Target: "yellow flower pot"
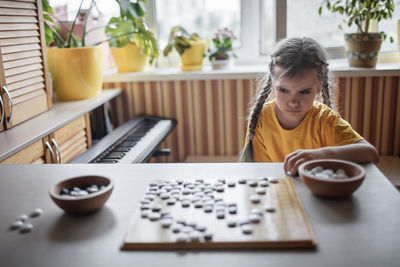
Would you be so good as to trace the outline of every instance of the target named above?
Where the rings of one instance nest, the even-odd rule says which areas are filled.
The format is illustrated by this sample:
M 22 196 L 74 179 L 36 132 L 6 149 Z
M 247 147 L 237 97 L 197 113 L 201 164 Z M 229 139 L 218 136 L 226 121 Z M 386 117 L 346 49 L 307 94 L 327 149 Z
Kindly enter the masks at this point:
M 187 49 L 186 48 L 181 56 L 182 67 L 181 65 L 182 72 L 183 71 L 187 71 L 200 70 L 202 69 L 203 59 L 205 51 L 206 42 L 203 40 L 199 40 L 201 41 L 191 41 L 191 47 Z
M 110 47 L 117 69 L 119 73 L 134 72 L 143 71 L 146 64 L 146 57 L 134 43 L 131 43 L 126 46 L 120 48 Z
M 48 66 L 52 76 L 54 90 L 60 100 L 80 100 L 98 96 L 102 87 L 102 82 L 103 54 L 102 47 L 98 46 L 94 47 L 68 48 L 48 48 L 47 50 Z

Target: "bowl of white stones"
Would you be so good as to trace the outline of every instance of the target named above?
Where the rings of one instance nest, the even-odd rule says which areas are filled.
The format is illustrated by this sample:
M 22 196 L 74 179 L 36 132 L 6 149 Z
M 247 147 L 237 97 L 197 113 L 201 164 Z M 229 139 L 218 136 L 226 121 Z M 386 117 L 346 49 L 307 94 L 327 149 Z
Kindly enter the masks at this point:
M 57 206 L 64 210 L 65 212 L 73 214 L 84 214 L 96 212 L 101 209 L 111 194 L 114 186 L 113 181 L 108 177 L 93 175 L 89 175 L 87 176 L 81 176 L 68 179 L 62 181 L 50 188 L 49 193 L 51 198 Z
M 366 173 L 365 169 L 361 166 L 355 163 L 343 160 L 329 159 L 322 159 L 318 160 L 313 160 L 302 163 L 299 168 L 299 175 L 305 184 L 313 194 L 321 197 L 340 198 L 349 196 L 360 187 L 365 177 Z

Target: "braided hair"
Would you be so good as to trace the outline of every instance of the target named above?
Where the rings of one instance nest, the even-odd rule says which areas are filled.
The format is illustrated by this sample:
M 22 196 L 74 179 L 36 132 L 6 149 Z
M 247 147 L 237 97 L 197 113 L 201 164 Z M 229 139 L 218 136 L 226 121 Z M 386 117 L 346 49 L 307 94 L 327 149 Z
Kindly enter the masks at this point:
M 323 103 L 333 109 L 333 104 L 331 100 L 331 85 L 326 54 L 323 48 L 314 39 L 307 37 L 299 38 L 295 38 L 285 39 L 279 42 L 271 55 L 271 59 L 269 65 L 269 72 L 267 75 L 266 82 L 261 85 L 261 89 L 256 97 L 255 103 L 250 111 L 248 129 L 248 142 L 245 146 L 240 156 L 240 160 L 244 162 L 250 162 L 254 161 L 253 154 L 253 149 L 252 142 L 254 138 L 259 115 L 272 90 L 275 67 L 278 66 L 284 70 L 281 77 L 291 78 L 301 71 L 311 69 L 316 70 L 317 76 L 322 85 L 321 91 L 322 95 Z

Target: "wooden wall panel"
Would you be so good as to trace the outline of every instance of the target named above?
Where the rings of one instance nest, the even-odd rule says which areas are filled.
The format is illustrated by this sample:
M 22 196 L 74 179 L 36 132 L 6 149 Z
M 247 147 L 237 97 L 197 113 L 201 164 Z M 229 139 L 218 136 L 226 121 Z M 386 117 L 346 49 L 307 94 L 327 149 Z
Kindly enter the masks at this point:
M 400 155 L 400 90 L 399 77 L 348 77 L 346 78 L 339 78 L 339 112 L 343 118 L 349 121 L 353 128 L 367 140 L 376 147 L 380 155 Z
M 169 137 L 161 144 L 162 148 L 171 148 L 171 156 L 165 159 L 158 159 L 159 162 L 183 162 L 187 156 L 236 156 L 243 147 L 250 103 L 255 94 L 254 79 L 230 79 L 228 80 L 198 80 L 176 81 L 160 81 L 109 83 L 104 84 L 104 88 L 122 88 L 124 93 L 112 102 L 114 124 L 119 125 L 132 118 L 141 114 L 154 115 L 178 119 L 178 124 Z M 398 155 L 400 151 L 400 88 L 399 77 L 347 77 L 336 79 L 335 95 L 337 99 L 337 109 L 344 119 L 350 122 L 354 129 L 375 146 L 381 155 Z

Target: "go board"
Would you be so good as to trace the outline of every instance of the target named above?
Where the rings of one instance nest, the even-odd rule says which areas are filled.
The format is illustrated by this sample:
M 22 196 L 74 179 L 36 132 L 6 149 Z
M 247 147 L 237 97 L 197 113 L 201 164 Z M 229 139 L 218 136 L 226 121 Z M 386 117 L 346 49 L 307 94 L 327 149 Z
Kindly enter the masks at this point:
M 262 178 L 260 179 L 221 179 L 217 180 L 195 179 L 160 181 L 151 182 L 148 189 L 133 216 L 121 247 L 124 250 L 175 250 L 250 249 L 273 248 L 314 248 L 316 244 L 311 227 L 291 179 Z

